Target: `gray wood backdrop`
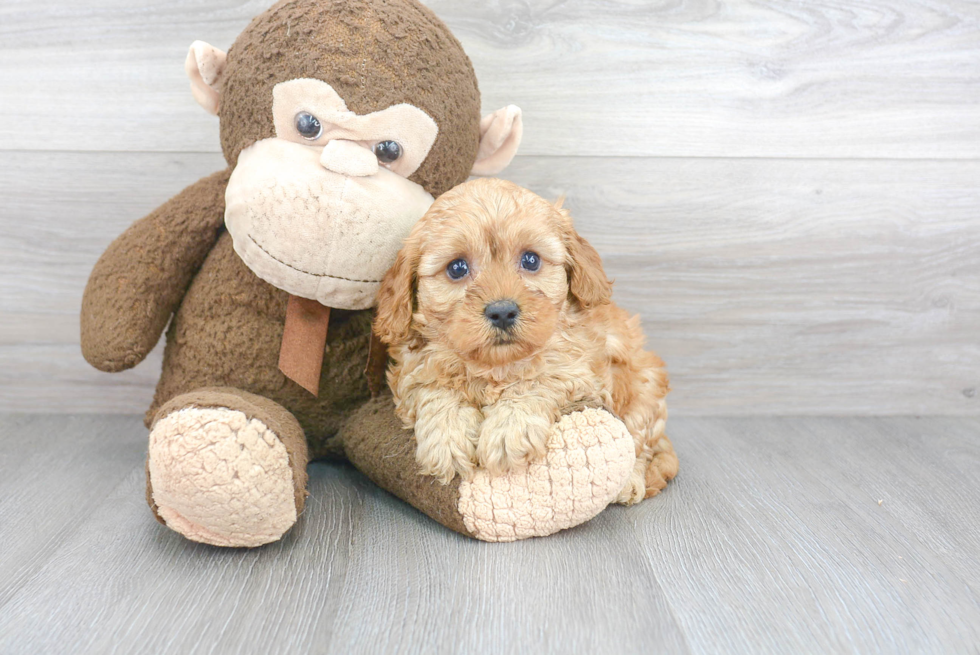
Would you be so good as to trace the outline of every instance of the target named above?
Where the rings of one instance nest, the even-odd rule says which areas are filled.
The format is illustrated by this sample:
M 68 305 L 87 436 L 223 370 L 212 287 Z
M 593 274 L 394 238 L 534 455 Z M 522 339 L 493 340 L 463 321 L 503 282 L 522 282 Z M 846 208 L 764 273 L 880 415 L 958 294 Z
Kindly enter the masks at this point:
M 582 231 L 601 251 L 621 304 L 642 315 L 650 344 L 666 359 L 673 376 L 672 410 L 685 414 L 980 414 L 980 3 L 957 0 L 830 0 L 820 3 L 608 0 L 428 1 L 465 45 L 480 78 L 486 111 L 513 102 L 525 109 L 525 144 L 507 176 L 550 198 L 564 193 Z M 159 350 L 134 371 L 110 376 L 90 369 L 79 355 L 77 313 L 87 274 L 102 250 L 126 226 L 198 178 L 222 167 L 215 119 L 204 114 L 192 99 L 181 67 L 189 44 L 199 38 L 223 49 L 270 0 L 59 0 L 1 0 L 0 5 L 0 411 L 143 412 L 161 365 Z

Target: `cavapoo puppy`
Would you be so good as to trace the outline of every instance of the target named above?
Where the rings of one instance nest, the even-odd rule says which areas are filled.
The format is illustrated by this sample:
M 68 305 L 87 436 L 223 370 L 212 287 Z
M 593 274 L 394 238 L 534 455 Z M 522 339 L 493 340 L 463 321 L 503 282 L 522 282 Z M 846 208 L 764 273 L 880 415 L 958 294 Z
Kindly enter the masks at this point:
M 470 478 L 478 464 L 497 474 L 544 455 L 551 427 L 563 415 L 587 406 L 604 407 L 622 419 L 635 440 L 637 460 L 631 480 L 617 500 L 631 504 L 658 493 L 675 474 L 679 463 L 664 430 L 668 381 L 662 360 L 644 349 L 639 317 L 632 317 L 611 302 L 611 287 L 596 251 L 576 233 L 567 211 L 508 181 L 478 178 L 441 195 L 414 228 L 379 290 L 375 333 L 388 345 L 394 364 L 388 374 L 399 418 L 416 432 L 416 458 L 423 472 L 447 483 L 457 474 Z

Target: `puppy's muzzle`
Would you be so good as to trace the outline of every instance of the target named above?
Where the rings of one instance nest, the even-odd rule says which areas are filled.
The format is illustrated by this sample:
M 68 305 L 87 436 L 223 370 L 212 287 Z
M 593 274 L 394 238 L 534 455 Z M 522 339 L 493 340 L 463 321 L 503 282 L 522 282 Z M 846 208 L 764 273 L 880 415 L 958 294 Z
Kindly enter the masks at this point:
M 518 305 L 513 300 L 500 300 L 488 304 L 485 308 L 485 315 L 489 322 L 495 327 L 505 331 L 511 329 L 515 323 L 520 313 Z

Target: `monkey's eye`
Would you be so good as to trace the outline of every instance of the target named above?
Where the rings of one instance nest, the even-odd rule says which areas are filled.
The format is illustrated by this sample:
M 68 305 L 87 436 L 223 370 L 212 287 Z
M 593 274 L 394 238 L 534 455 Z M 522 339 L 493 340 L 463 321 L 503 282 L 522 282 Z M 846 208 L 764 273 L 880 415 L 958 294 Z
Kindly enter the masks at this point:
M 521 268 L 522 268 L 530 272 L 535 272 L 540 268 L 541 262 L 540 258 L 535 252 L 528 251 L 523 254 L 521 261 Z
M 401 148 L 397 142 L 390 140 L 386 140 L 378 143 L 373 147 L 373 152 L 381 163 L 388 164 L 397 160 L 402 155 Z
M 468 263 L 463 259 L 454 259 L 447 267 L 447 273 L 450 278 L 454 280 L 458 280 L 466 276 L 469 272 Z
M 296 128 L 300 135 L 309 140 L 314 140 L 321 136 L 323 129 L 319 120 L 314 116 L 307 112 L 301 112 L 296 115 L 295 122 Z

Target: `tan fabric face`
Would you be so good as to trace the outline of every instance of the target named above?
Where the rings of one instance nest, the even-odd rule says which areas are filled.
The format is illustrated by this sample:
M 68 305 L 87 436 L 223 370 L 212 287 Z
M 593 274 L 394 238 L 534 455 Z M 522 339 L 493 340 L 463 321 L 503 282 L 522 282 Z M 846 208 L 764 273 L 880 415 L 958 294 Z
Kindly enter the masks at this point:
M 360 177 L 348 176 L 329 171 L 321 165 L 322 148 L 274 138 L 260 141 L 242 152 L 227 187 L 225 222 L 239 256 L 254 273 L 267 282 L 294 295 L 315 300 L 330 307 L 345 309 L 365 309 L 372 306 L 382 277 L 394 261 L 405 237 L 434 200 L 417 184 L 383 167 L 373 175 Z
M 438 134 L 438 125 L 425 112 L 409 104 L 398 104 L 362 116 L 348 110 L 344 101 L 328 83 L 314 79 L 296 79 L 277 84 L 273 90 L 273 116 L 277 137 L 305 145 L 328 146 L 333 139 L 356 143 L 369 152 L 377 142 L 388 140 L 396 141 L 402 149 L 402 157 L 384 167 L 404 177 L 412 176 L 426 158 Z M 307 112 L 319 119 L 323 132 L 317 139 L 307 139 L 296 130 L 295 119 L 300 112 Z

